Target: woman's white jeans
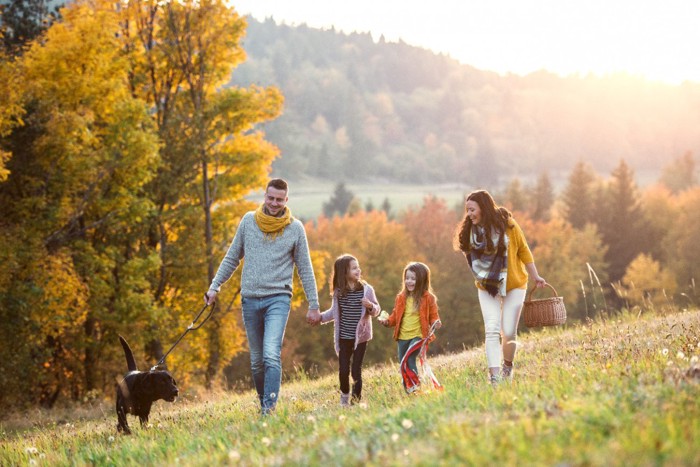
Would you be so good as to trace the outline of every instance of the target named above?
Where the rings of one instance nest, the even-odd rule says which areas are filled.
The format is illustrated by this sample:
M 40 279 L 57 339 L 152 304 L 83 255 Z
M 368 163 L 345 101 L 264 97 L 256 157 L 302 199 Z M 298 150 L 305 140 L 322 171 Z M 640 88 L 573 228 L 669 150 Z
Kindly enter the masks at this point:
M 513 289 L 507 292 L 505 298 L 498 295 L 494 297 L 484 290 L 478 289 L 478 296 L 484 321 L 485 333 L 485 346 L 488 368 L 500 368 L 502 360 L 513 361 L 516 350 L 517 328 L 523 304 L 526 294 L 526 289 Z

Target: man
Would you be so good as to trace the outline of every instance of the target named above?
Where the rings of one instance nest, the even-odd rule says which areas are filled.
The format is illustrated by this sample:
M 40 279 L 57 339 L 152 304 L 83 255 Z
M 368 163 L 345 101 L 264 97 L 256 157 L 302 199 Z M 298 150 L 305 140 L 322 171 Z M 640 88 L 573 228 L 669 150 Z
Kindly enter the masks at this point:
M 264 201 L 257 210 L 248 212 L 242 218 L 230 247 L 221 263 L 205 297 L 206 303 L 210 305 L 214 303 L 221 286 L 229 279 L 244 258 L 241 282 L 242 313 L 250 352 L 252 375 L 261 405 L 262 414 L 267 415 L 275 409 L 281 383 L 281 352 L 284 334 L 290 310 L 292 291 L 293 269 L 296 265 L 309 306 L 306 322 L 316 326 L 320 321 L 318 294 L 304 226 L 299 220 L 293 218 L 286 204 L 288 200 L 288 185 L 284 179 L 273 179 L 267 184 Z

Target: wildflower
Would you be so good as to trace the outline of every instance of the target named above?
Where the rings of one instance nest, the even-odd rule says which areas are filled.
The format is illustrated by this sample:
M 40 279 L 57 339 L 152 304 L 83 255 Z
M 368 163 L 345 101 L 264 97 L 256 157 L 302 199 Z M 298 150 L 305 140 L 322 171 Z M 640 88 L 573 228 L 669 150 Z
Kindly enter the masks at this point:
M 667 350 L 669 349 L 665 348 L 661 350 L 663 351 L 661 352 L 663 356 L 667 356 L 669 351 Z
M 316 420 L 314 416 L 312 415 L 308 415 L 307 417 L 307 421 L 311 422 L 315 422 Z
M 263 437 L 261 440 L 261 443 L 265 446 L 267 447 L 268 446 L 271 444 L 271 439 L 267 437 Z
M 241 456 L 239 452 L 235 450 L 231 450 L 228 454 L 229 459 L 233 461 L 237 461 L 240 460 Z
M 109 436 L 108 438 L 108 442 L 110 442 L 110 443 L 115 441 L 115 440 L 114 436 Z
M 690 362 L 693 366 L 694 365 L 699 362 L 699 357 L 697 356 L 693 356 L 692 358 L 691 356 Z
M 413 423 L 412 421 L 408 419 L 404 419 L 402 422 L 402 425 L 404 429 L 409 429 L 413 427 Z
M 37 465 L 37 461 L 34 459 L 30 459 L 28 464 L 31 465 Z
M 268 426 L 267 423 L 268 422 L 263 422 L 262 425 L 263 428 L 266 428 Z
M 681 351 L 678 351 L 676 357 L 679 359 L 683 359 L 685 358 L 685 354 Z
M 38 453 L 38 449 L 35 447 L 27 447 L 29 448 L 25 448 L 25 453 L 32 455 Z
M 341 414 L 338 419 L 340 420 L 338 421 L 344 421 L 346 418 L 347 417 L 343 414 Z
M 397 433 L 393 433 L 391 437 L 392 442 L 397 442 L 399 439 L 399 435 Z

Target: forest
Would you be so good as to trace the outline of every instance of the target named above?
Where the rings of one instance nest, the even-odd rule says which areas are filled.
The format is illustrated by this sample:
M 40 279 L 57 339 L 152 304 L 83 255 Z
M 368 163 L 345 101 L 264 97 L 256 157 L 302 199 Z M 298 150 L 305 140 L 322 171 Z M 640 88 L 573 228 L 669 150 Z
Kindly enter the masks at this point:
M 560 76 L 542 71 L 523 76 L 511 74 L 504 76 L 460 63 L 450 57 L 399 42 L 373 41 L 370 33 L 345 33 L 276 23 L 271 17 L 261 22 L 249 17 L 247 35 L 242 39 L 248 58 L 232 75 L 231 84 L 245 86 L 252 84 L 277 86 L 285 96 L 285 109 L 279 117 L 263 124 L 269 141 L 278 146 L 283 156 L 272 163 L 275 171 L 295 180 L 313 177 L 345 182 L 372 179 L 417 183 L 456 182 L 469 184 L 502 185 L 515 176 L 534 182 L 540 172 L 548 170 L 558 189 L 576 162 L 585 161 L 600 175 L 609 174 L 623 158 L 634 169 L 645 185 L 656 179 L 662 167 L 687 152 L 700 153 L 700 83 L 687 82 L 677 87 L 625 74 Z
M 263 188 L 271 175 L 287 177 L 293 186 L 324 177 L 340 183 L 363 177 L 408 182 L 461 181 L 492 190 L 522 226 L 542 274 L 566 300 L 570 323 L 609 317 L 620 310 L 666 313 L 699 304 L 695 283 L 700 262 L 700 188 L 697 181 L 698 84 L 671 86 L 613 77 L 497 76 L 405 44 L 373 43 L 367 34 L 348 35 L 245 19 L 224 1 L 130 2 L 92 0 L 71 3 L 56 14 L 41 9 L 39 18 L 4 7 L 0 72 L 0 337 L 7 345 L 0 346 L 0 407 L 43 406 L 109 397 L 126 364 L 116 336 L 124 335 L 134 347 L 142 369 L 156 362 L 189 325 L 243 214 L 256 207 L 248 195 Z M 329 197 L 329 214 L 305 220 L 322 306 L 329 306 L 328 277 L 334 258 L 347 251 L 358 258 L 384 309 L 391 310 L 406 262 L 420 260 L 429 264 L 444 326 L 430 351 L 441 354 L 480 344 L 483 330 L 473 281 L 463 257 L 452 248 L 452 237 L 464 209 L 427 196 L 422 205 L 399 213 L 347 199 L 336 205 L 341 189 Z M 189 334 L 166 361 L 182 386 L 231 387 L 246 383 L 249 371 L 240 316 L 239 271 L 222 289 L 217 311 L 201 330 Z M 306 303 L 298 283 L 283 350 L 284 373 L 326 374 L 335 368 L 331 326 L 309 329 L 303 319 Z M 389 331 L 377 325 L 366 362 L 384 362 L 396 357 Z M 25 0 L 14 5 L 29 8 L 46 2 Z M 638 184 L 637 172 L 656 174 Z

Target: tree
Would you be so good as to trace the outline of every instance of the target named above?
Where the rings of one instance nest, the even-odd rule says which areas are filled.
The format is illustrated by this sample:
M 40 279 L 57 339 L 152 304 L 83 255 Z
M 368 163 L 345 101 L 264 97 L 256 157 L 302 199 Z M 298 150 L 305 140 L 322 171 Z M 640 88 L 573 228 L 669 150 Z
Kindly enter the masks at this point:
M 675 194 L 697 185 L 696 165 L 691 151 L 687 151 L 683 156 L 676 159 L 670 164 L 664 168 L 660 181 Z
M 606 190 L 606 195 L 603 202 L 597 203 L 598 213 L 596 221 L 607 249 L 606 260 L 609 266 L 610 281 L 617 282 L 622 278 L 629 263 L 640 253 L 649 251 L 649 234 L 645 226 L 633 173 L 623 159 L 618 166 L 612 173 L 612 177 Z
M 16 251 L 3 251 L 9 268 L 4 274 L 2 295 L 3 332 L 13 333 L 7 340 L 19 343 L 3 361 L 16 361 L 21 378 L 13 382 L 16 386 L 1 390 L 2 395 L 52 405 L 60 395 L 77 398 L 89 390 L 102 389 L 113 377 L 105 374 L 100 358 L 110 337 L 151 301 L 147 278 L 157 266 L 157 255 L 142 247 L 140 224 L 151 208 L 142 188 L 153 176 L 158 165 L 157 142 L 144 103 L 130 94 L 121 46 L 113 31 L 118 30 L 118 17 L 113 8 L 95 9 L 81 2 L 64 9 L 64 21 L 54 24 L 40 42 L 36 40 L 19 60 L 21 100 L 27 113 L 22 126 L 16 126 L 4 141 L 13 156 L 8 160 L 9 177 L 0 186 L 1 234 Z
M 533 220 L 548 221 L 550 218 L 551 209 L 555 198 L 552 184 L 546 171 L 539 176 L 532 195 L 532 216 Z
M 326 217 L 331 218 L 336 213 L 342 216 L 347 212 L 351 203 L 354 198 L 354 194 L 346 188 L 344 182 L 340 182 L 336 184 L 334 192 L 329 201 L 323 204 L 323 212 Z
M 677 288 L 676 282 L 671 272 L 661 267 L 659 263 L 650 256 L 645 254 L 639 254 L 629 265 L 622 280 L 623 287 L 618 291 L 633 305 L 644 308 L 659 309 L 669 307 L 671 303 L 671 299 Z
M 42 34 L 54 22 L 58 19 L 58 6 L 54 6 L 54 12 L 49 9 L 52 2 L 45 0 L 14 0 L 8 4 L 0 4 L 0 13 L 3 48 L 10 55 L 17 55 L 21 54 L 23 47 Z
M 16 65 L 9 61 L 4 51 L 0 51 L 0 183 L 6 179 L 9 173 L 5 166 L 11 155 L 11 153 L 5 149 L 5 138 L 10 135 L 13 129 L 22 123 L 22 117 L 25 111 L 20 101 L 20 75 Z
M 511 210 L 519 212 L 527 212 L 528 206 L 526 191 L 519 178 L 513 178 L 506 187 L 504 195 L 503 194 L 504 199 L 503 204 Z
M 668 261 L 666 266 L 673 271 L 677 282 L 686 295 L 685 301 L 690 296 L 696 306 L 700 298 L 696 285 L 700 278 L 700 243 L 698 239 L 700 235 L 700 188 L 696 187 L 679 194 L 677 216 L 668 227 L 669 231 L 666 243 Z
M 563 211 L 563 216 L 574 228 L 579 229 L 583 228 L 588 223 L 594 221 L 594 212 L 593 185 L 596 179 L 594 172 L 588 165 L 583 162 L 577 163 L 569 177 L 567 185 L 562 193 Z
M 171 2 L 147 1 L 130 3 L 123 25 L 123 36 L 133 67 L 131 83 L 134 92 L 150 103 L 163 145 L 161 152 L 163 167 L 149 186 L 157 211 L 151 219 L 151 246 L 160 252 L 162 267 L 154 286 L 161 316 L 171 315 L 174 309 L 182 324 L 190 318 L 188 310 L 196 309 L 201 301 L 198 293 L 182 297 L 183 290 L 203 290 L 213 278 L 215 269 L 231 239 L 233 226 L 251 205 L 243 199 L 248 192 L 264 187 L 272 160 L 279 155 L 278 149 L 266 141 L 262 132 L 254 130 L 257 124 L 274 118 L 281 112 L 282 96 L 276 88 L 249 88 L 227 87 L 233 69 L 246 58 L 241 42 L 247 22 L 220 0 Z M 228 304 L 225 311 L 215 314 L 207 328 L 207 341 L 199 343 L 185 364 L 193 367 L 199 358 L 206 361 L 205 382 L 208 388 L 226 361 L 240 346 L 240 335 L 232 312 L 239 302 L 238 289 L 234 280 L 218 302 Z M 150 346 L 156 357 L 162 351 L 155 331 Z M 202 266 L 206 271 L 206 285 L 201 274 Z M 200 231 L 194 239 L 188 232 Z M 155 319 L 152 325 L 154 331 L 159 328 Z M 233 335 L 234 339 L 224 339 L 225 334 Z M 216 206 L 217 220 L 211 215 Z M 193 256 L 204 261 L 192 261 Z

